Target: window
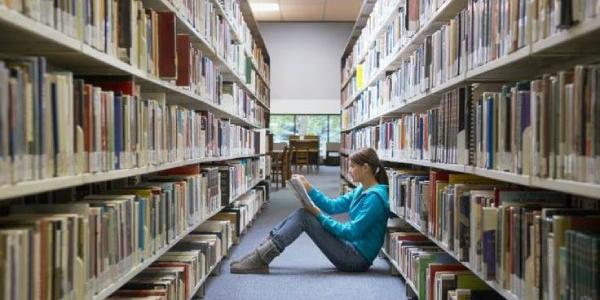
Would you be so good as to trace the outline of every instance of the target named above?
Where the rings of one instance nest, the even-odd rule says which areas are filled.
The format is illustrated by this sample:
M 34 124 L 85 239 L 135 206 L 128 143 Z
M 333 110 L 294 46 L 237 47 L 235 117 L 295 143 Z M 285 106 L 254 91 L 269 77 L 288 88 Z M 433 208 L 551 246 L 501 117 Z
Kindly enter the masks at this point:
M 295 133 L 294 115 L 270 115 L 270 129 L 273 134 L 273 142 L 278 143 L 283 142 L 287 142 L 289 136 Z
M 330 115 L 329 118 L 329 142 L 334 143 L 340 143 L 341 120 L 341 119 L 340 115 Z
M 277 143 L 288 141 L 290 135 L 315 135 L 319 136 L 320 142 L 320 151 L 322 156 L 325 156 L 326 146 L 327 142 L 340 143 L 340 115 L 282 115 L 272 114 L 270 118 L 270 129 L 274 136 L 273 141 Z
M 296 134 L 301 135 L 314 135 L 319 136 L 320 142 L 319 144 L 320 148 L 321 155 L 325 154 L 326 145 L 328 140 L 328 115 L 296 115 Z

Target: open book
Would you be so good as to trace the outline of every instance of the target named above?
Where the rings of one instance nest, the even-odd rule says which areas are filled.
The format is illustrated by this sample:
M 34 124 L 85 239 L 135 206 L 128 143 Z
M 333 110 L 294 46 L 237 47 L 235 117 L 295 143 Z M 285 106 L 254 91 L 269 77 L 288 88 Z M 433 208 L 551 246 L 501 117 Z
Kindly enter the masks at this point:
M 305 205 L 314 205 L 304 186 L 301 181 L 297 178 L 293 176 L 292 177 L 289 181 L 290 184 L 294 190 L 299 200 Z

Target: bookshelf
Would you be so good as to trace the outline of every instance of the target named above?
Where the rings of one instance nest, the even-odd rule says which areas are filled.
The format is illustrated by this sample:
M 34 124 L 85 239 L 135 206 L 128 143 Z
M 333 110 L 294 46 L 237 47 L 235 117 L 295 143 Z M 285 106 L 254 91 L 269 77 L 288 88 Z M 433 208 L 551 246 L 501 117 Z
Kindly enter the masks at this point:
M 410 290 L 407 289 L 406 292 L 407 296 L 410 295 L 417 295 L 417 290 L 414 284 L 408 277 L 405 273 L 399 266 L 397 262 L 389 255 L 385 249 L 382 249 L 381 252 L 385 258 L 389 261 L 391 265 L 396 271 L 403 278 L 406 285 Z
M 264 155 L 253 155 L 229 157 L 206 158 L 189 160 L 169 163 L 157 166 L 149 166 L 138 168 L 111 171 L 94 173 L 89 173 L 71 176 L 56 177 L 41 180 L 27 181 L 17 183 L 13 185 L 5 185 L 0 187 L 0 200 L 5 200 L 13 198 L 36 194 L 88 184 L 130 177 L 158 172 L 183 166 L 195 164 L 202 164 L 247 158 L 257 158 Z
M 49 69 L 45 75 L 51 72 L 70 72 L 75 79 L 83 78 L 86 84 L 90 83 L 97 87 L 98 83 L 92 81 L 109 78 L 122 78 L 133 83 L 135 89 L 143 94 L 157 94 L 164 95 L 164 108 L 169 109 L 173 107 L 182 109 L 177 111 L 173 110 L 173 114 L 178 113 L 191 113 L 187 125 L 192 124 L 192 114 L 201 111 L 211 115 L 206 118 L 214 118 L 220 126 L 227 126 L 227 135 L 231 130 L 231 140 L 235 136 L 244 135 L 243 140 L 249 143 L 234 149 L 234 142 L 231 142 L 231 148 L 223 146 L 218 153 L 229 153 L 233 155 L 209 154 L 208 149 L 206 154 L 198 155 L 192 152 L 191 133 L 191 128 L 187 133 L 190 140 L 186 141 L 185 159 L 174 159 L 170 157 L 179 157 L 180 145 L 176 143 L 170 144 L 175 148 L 156 148 L 157 152 L 164 150 L 166 158 L 140 160 L 131 164 L 137 167 L 123 167 L 120 161 L 118 166 L 110 166 L 107 171 L 74 171 L 72 175 L 63 176 L 58 174 L 42 179 L 28 180 L 17 179 L 16 181 L 0 184 L 0 200 L 7 213 L 12 204 L 17 205 L 27 197 L 39 195 L 45 198 L 51 192 L 64 190 L 84 185 L 89 185 L 133 177 L 138 177 L 185 166 L 206 165 L 211 165 L 230 161 L 245 160 L 239 170 L 245 170 L 249 172 L 259 172 L 263 170 L 253 165 L 253 169 L 244 169 L 249 159 L 255 159 L 250 163 L 258 165 L 260 161 L 265 161 L 268 166 L 268 158 L 257 149 L 263 148 L 260 143 L 261 139 L 260 134 L 268 127 L 270 95 L 269 65 L 270 61 L 267 50 L 246 0 L 235 0 L 231 1 L 215 0 L 194 1 L 194 9 L 200 9 L 200 5 L 206 5 L 202 8 L 211 7 L 202 15 L 192 15 L 192 7 L 187 7 L 191 2 L 172 0 L 135 0 L 123 5 L 132 5 L 128 9 L 133 12 L 137 9 L 144 12 L 141 18 L 148 17 L 145 13 L 154 12 L 172 13 L 174 17 L 174 38 L 178 35 L 188 35 L 190 49 L 198 50 L 202 58 L 207 60 L 206 72 L 215 72 L 216 82 L 204 78 L 214 75 L 198 75 L 206 86 L 194 90 L 193 84 L 200 84 L 195 82 L 186 86 L 180 85 L 176 78 L 166 78 L 170 76 L 159 75 L 158 70 L 149 71 L 149 66 L 143 67 L 138 65 L 137 60 L 145 60 L 149 64 L 148 57 L 154 54 L 150 52 L 144 53 L 138 48 L 140 57 L 134 57 L 134 46 L 124 47 L 131 51 L 126 61 L 119 52 L 121 45 L 116 45 L 117 32 L 130 30 L 131 44 L 138 43 L 136 34 L 144 35 L 131 29 L 133 27 L 137 28 L 139 20 L 131 19 L 127 14 L 111 20 L 114 32 L 103 31 L 104 37 L 108 46 L 103 50 L 91 42 L 87 38 L 93 39 L 100 38 L 95 36 L 96 30 L 105 30 L 106 28 L 94 28 L 93 37 L 88 36 L 87 28 L 79 32 L 75 26 L 80 25 L 79 21 L 85 19 L 82 11 L 72 12 L 67 12 L 66 3 L 58 4 L 58 8 L 51 8 L 52 12 L 44 11 L 42 6 L 37 7 L 39 11 L 35 11 L 29 7 L 22 7 L 20 2 L 0 2 L 0 62 L 8 61 L 23 57 L 44 57 Z M 195 207 L 201 218 L 188 216 L 189 222 L 178 228 L 167 227 L 173 224 L 164 225 L 167 229 L 179 234 L 167 241 L 160 249 L 156 248 L 151 253 L 139 253 L 145 257 L 142 262 L 128 270 L 122 270 L 126 264 L 131 265 L 134 261 L 133 255 L 120 261 L 111 271 L 122 273 L 118 277 L 110 278 L 111 282 L 107 285 L 103 285 L 104 289 L 95 293 L 89 290 L 84 292 L 87 299 L 99 300 L 106 299 L 150 266 L 200 225 L 226 208 L 224 205 L 210 213 L 202 208 Z M 236 195 L 231 195 L 230 204 L 237 200 L 254 202 L 253 198 L 249 200 L 245 198 L 252 191 L 265 182 L 265 178 L 256 177 L 254 173 L 250 175 L 242 171 L 244 178 L 254 178 L 253 182 L 246 181 L 242 184 L 248 188 Z M 231 105 L 223 100 L 222 82 L 234 84 L 243 93 L 242 100 L 246 106 L 232 100 Z M 214 18 L 215 27 L 221 19 L 225 25 L 221 24 L 224 28 L 228 28 L 228 32 L 206 31 L 209 33 L 203 33 L 202 28 L 207 23 L 197 22 L 201 18 Z M 196 195 L 197 199 L 179 194 L 180 199 L 187 198 L 190 202 L 177 207 L 182 209 L 180 213 L 184 214 L 183 210 L 188 209 L 205 200 L 201 190 L 197 190 L 200 195 Z M 208 277 L 217 267 L 220 263 L 222 256 L 207 272 L 203 278 L 193 288 L 193 295 L 201 289 Z M 151 149 L 133 150 L 126 150 L 115 145 L 118 155 L 122 154 L 144 156 L 139 152 L 132 151 L 146 151 Z M 49 25 L 43 18 L 56 13 L 60 16 L 61 24 Z M 148 212 L 157 213 L 161 212 L 172 203 L 168 203 L 161 207 L 148 208 Z M 170 127 L 164 131 L 165 141 L 167 134 L 177 131 L 171 119 Z M 78 6 L 94 5 L 96 0 L 78 2 Z M 112 12 L 121 14 L 122 7 L 116 8 L 117 2 L 115 0 Z M 110 12 L 106 11 L 94 11 L 99 14 L 107 13 L 100 18 L 109 18 Z M 157 48 L 161 46 L 159 37 L 152 46 Z M 111 34 L 115 44 L 110 46 L 108 38 Z M 29 1 L 27 5 L 34 5 L 44 1 Z M 160 237 L 166 237 L 168 233 L 162 232 Z M 223 44 L 217 45 L 220 37 Z M 179 181 L 180 187 L 184 186 L 183 181 Z M 218 129 L 225 131 L 225 127 L 219 127 Z M 155 215 L 159 218 L 165 218 L 169 217 Z M 35 175 L 31 178 L 44 178 Z M 68 291 L 72 297 L 74 291 Z M 158 25 L 153 30 L 159 31 Z M 256 215 L 251 216 L 247 214 L 252 220 Z M 110 124 L 109 115 L 106 122 Z M 195 127 L 201 123 L 193 123 Z M 227 3 L 232 6 L 227 6 L 222 3 Z M 217 200 L 221 201 L 219 193 Z M 176 57 L 178 50 L 174 50 Z M 212 94 L 212 90 L 219 92 Z M 74 149 L 79 145 L 72 145 Z M 187 191 L 187 187 L 180 189 Z M 131 245 L 139 242 L 135 240 Z M 158 224 L 159 220 L 152 221 Z M 224 35 L 217 37 L 218 33 Z M 103 87 L 103 92 L 108 90 Z M 213 172 L 219 173 L 214 168 Z M 234 50 L 239 52 L 232 54 Z M 234 132 L 234 128 L 240 131 Z M 211 195 L 211 199 L 217 196 Z M 30 254 L 35 250 L 29 250 Z M 158 235 L 156 242 L 159 243 Z M 108 274 L 102 273 L 103 277 Z M 194 133 L 200 135 L 199 131 Z M 111 149 L 106 152 L 110 154 Z M 140 223 L 144 221 L 135 220 Z M 152 246 L 143 245 L 148 248 Z M 198 203 L 191 203 L 197 200 Z M 0 157 L 1 162 L 4 157 Z M 68 26 L 72 23 L 73 27 Z M 159 24 L 150 24 L 154 26 Z M 178 121 L 183 119 L 174 119 Z M 112 126 L 108 131 L 112 130 Z M 256 144 L 252 143 L 256 140 Z M 196 181 L 200 185 L 200 181 Z
M 99 51 L 56 30 L 0 5 L 0 32 L 3 36 L 14 36 L 14 38 L 9 38 L 10 42 L 0 44 L 0 51 L 16 51 L 20 44 L 12 39 L 26 39 L 30 43 L 47 47 L 57 51 L 48 53 L 44 51 L 36 53 L 46 57 L 51 64 L 55 64 L 82 75 L 88 75 L 92 73 L 96 75 L 110 75 L 133 76 L 141 86 L 143 91 L 156 92 L 162 92 L 175 99 L 177 104 L 182 104 L 195 109 L 207 109 L 222 118 L 229 118 L 233 123 L 255 128 L 259 126 L 224 109 L 213 103 L 207 98 L 194 94 L 189 91 L 175 85 L 146 74 L 140 70 L 114 57 Z M 256 97 L 243 81 L 224 60 L 220 59 L 220 64 L 226 73 L 237 83 L 244 88 L 255 100 Z M 24 49 L 21 54 L 34 55 L 36 49 L 23 44 Z M 263 101 L 256 101 L 264 105 Z
M 593 198 L 597 198 L 600 193 L 600 185 L 591 183 L 574 181 L 559 179 L 542 178 L 538 177 L 518 174 L 490 169 L 478 168 L 478 167 L 455 164 L 450 164 L 438 163 L 421 160 L 392 158 L 381 156 L 380 159 L 385 162 L 412 165 L 441 170 L 470 174 L 520 185 L 525 187 L 546 189 L 565 193 Z
M 594 55 L 593 50 L 583 50 L 583 43 L 596 41 L 600 27 L 600 22 L 597 18 L 583 23 L 544 39 L 531 44 L 483 65 L 467 71 L 463 74 L 439 86 L 433 88 L 428 92 L 408 100 L 402 104 L 394 106 L 378 114 L 371 116 L 367 121 L 361 122 L 349 128 L 342 128 L 343 132 L 369 125 L 380 118 L 403 111 L 409 103 L 414 105 L 462 84 L 484 80 L 499 80 L 531 78 L 540 73 L 548 70 L 548 64 L 556 65 L 558 61 L 569 60 L 578 55 Z M 456 14 L 460 9 L 464 8 L 466 1 L 450 0 L 445 3 L 417 33 L 401 48 L 397 50 L 386 60 L 382 64 L 366 82 L 349 100 L 342 104 L 342 109 L 346 109 L 355 102 L 360 94 L 388 73 L 396 68 L 398 61 L 405 57 L 414 50 L 416 45 L 440 26 L 440 22 L 447 20 Z M 342 86 L 343 90 L 347 81 Z
M 523 153 L 507 159 L 512 166 L 500 166 L 505 150 L 482 152 L 477 147 L 490 140 L 497 144 L 500 139 L 498 131 L 486 131 L 487 137 L 475 135 L 480 124 L 475 122 L 484 119 L 482 102 L 493 103 L 495 109 L 502 106 L 488 95 L 500 92 L 490 87 L 495 84 L 516 90 L 516 82 L 529 84 L 524 92 L 531 92 L 531 98 L 513 98 L 531 100 L 531 111 L 527 110 L 518 119 L 528 126 L 537 122 L 550 104 L 534 97 L 551 97 L 553 91 L 533 89 L 534 81 L 541 86 L 543 76 L 569 76 L 576 64 L 591 68 L 600 58 L 597 46 L 593 47 L 600 39 L 600 19 L 597 12 L 590 12 L 588 8 L 566 14 L 578 20 L 558 26 L 557 19 L 546 22 L 538 14 L 549 13 L 550 9 L 538 11 L 537 3 L 525 10 L 533 15 L 508 17 L 500 5 L 490 13 L 477 9 L 478 1 L 460 0 L 434 1 L 364 1 L 363 7 L 370 7 L 368 14 L 380 5 L 387 6 L 387 14 L 370 16 L 380 21 L 374 26 L 359 16 L 342 57 L 341 101 L 342 129 L 342 158 L 347 163 L 352 152 L 364 147 L 372 147 L 377 150 L 380 158 L 392 170 L 399 169 L 400 179 L 407 170 L 427 170 L 427 176 L 416 172 L 401 180 L 426 180 L 419 188 L 429 187 L 430 171 L 444 171 L 453 174 L 466 174 L 510 184 L 512 188 L 530 191 L 553 191 L 565 194 L 575 203 L 582 200 L 586 205 L 565 207 L 592 210 L 592 214 L 599 209 L 600 185 L 589 172 L 592 156 L 587 152 L 576 159 L 588 159 L 586 168 L 580 170 L 565 157 L 567 168 L 575 175 L 542 175 L 539 150 L 535 148 L 544 143 L 543 137 L 517 132 L 525 144 Z M 496 281 L 486 280 L 471 263 L 463 261 L 443 243 L 411 221 L 400 217 L 434 244 L 472 272 L 503 298 L 514 300 L 528 298 L 523 286 L 504 288 Z M 587 115 L 581 117 L 597 99 L 580 91 L 582 106 L 568 112 L 571 121 L 582 122 L 589 139 L 597 138 L 599 133 L 587 124 Z M 490 21 L 492 34 L 479 36 L 485 45 L 480 47 L 461 44 L 465 41 L 472 41 L 471 32 L 460 32 L 466 27 L 479 28 Z M 426 207 L 409 207 L 404 202 L 402 209 L 421 210 L 427 211 L 430 207 L 429 196 L 424 193 L 411 200 Z M 516 21 L 509 18 L 516 18 L 523 27 L 509 29 L 496 26 L 495 21 Z M 393 267 L 405 278 L 408 287 L 415 291 L 415 285 L 404 275 L 397 262 L 383 251 Z M 453 135 L 454 120 L 461 127 L 464 141 Z M 467 92 L 455 109 L 453 92 Z M 574 133 L 575 129 L 566 129 L 571 139 L 584 135 L 581 131 Z M 556 85 L 568 91 L 576 80 Z M 486 120 L 493 120 L 495 126 L 504 120 L 498 114 Z M 482 159 L 491 166 L 481 167 L 481 153 L 494 153 Z M 558 165 L 564 154 L 553 151 Z M 456 214 L 464 215 L 455 207 L 444 207 Z M 410 16 L 411 5 L 418 7 L 415 15 Z M 448 140 L 439 139 L 448 136 L 448 127 L 434 128 L 451 124 Z M 459 111 L 465 114 L 464 118 L 451 114 Z M 507 154 L 517 151 L 513 143 Z M 527 165 L 522 168 L 520 155 Z M 508 41 L 507 34 L 512 34 L 513 40 Z M 417 23 L 412 29 L 410 19 Z M 459 163 L 444 163 L 454 159 Z M 547 123 L 532 130 L 551 125 Z M 558 167 L 549 163 L 548 169 Z M 341 178 L 347 180 L 343 170 Z M 552 204 L 540 205 L 542 209 Z M 501 15 L 494 15 L 499 8 Z M 447 123 L 446 117 L 454 119 Z M 517 288 L 521 294 L 512 291 Z M 428 179 L 415 179 L 421 176 Z M 585 164 L 578 161 L 577 166 Z M 488 147 L 497 147 L 490 143 Z M 503 121 L 510 123 L 510 118 Z
M 194 231 L 194 229 L 220 212 L 224 207 L 221 208 L 200 220 L 195 224 L 189 227 L 184 233 L 177 237 L 167 245 L 158 251 L 150 258 L 146 261 L 130 270 L 127 274 L 123 276 L 99 293 L 93 296 L 92 300 L 100 300 L 105 299 L 108 297 L 133 278 L 149 266 L 160 257 L 170 250 L 175 245 L 187 235 Z M 222 256 L 217 263 L 209 270 L 203 279 L 199 281 L 192 294 L 195 295 L 195 294 L 208 278 L 208 277 L 216 268 L 222 259 Z M 262 181 L 260 180 L 254 183 L 247 190 L 236 197 L 236 199 L 241 197 L 251 190 Z
M 406 222 L 418 231 L 426 236 L 440 248 L 448 253 L 458 261 L 472 272 L 478 276 L 482 278 L 484 277 L 478 272 L 467 262 L 460 262 L 460 261 L 453 251 L 448 250 L 445 244 L 432 237 L 426 233 L 417 225 L 410 221 L 406 220 Z M 494 281 L 488 280 L 483 281 L 491 288 L 508 300 L 517 300 L 520 299 L 512 293 L 499 286 L 499 284 Z M 408 279 L 406 279 L 411 285 L 414 291 L 415 289 L 413 283 Z M 393 261 L 393 258 L 387 256 L 389 260 Z M 406 276 L 401 273 L 405 279 Z M 396 267 L 398 265 L 395 263 Z
M 193 231 L 197 227 L 204 222 L 209 219 L 213 216 L 220 212 L 221 208 L 213 213 L 207 217 L 202 219 L 197 223 L 190 227 L 181 235 L 177 237 L 170 243 L 155 253 L 151 258 L 139 265 L 130 270 L 128 273 L 123 276 L 99 293 L 93 296 L 93 300 L 99 300 L 104 299 L 108 297 L 133 278 L 138 274 L 149 266 L 160 257 L 167 252 L 178 242 L 184 237 Z

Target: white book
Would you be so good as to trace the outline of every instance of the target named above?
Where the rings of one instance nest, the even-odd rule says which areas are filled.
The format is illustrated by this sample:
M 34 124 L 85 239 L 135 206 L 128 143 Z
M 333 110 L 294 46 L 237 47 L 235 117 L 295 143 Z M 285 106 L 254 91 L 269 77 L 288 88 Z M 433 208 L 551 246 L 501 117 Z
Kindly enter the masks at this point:
M 303 204 L 307 206 L 311 206 L 314 205 L 304 186 L 297 177 L 293 176 L 292 177 L 289 182 L 291 187 L 293 188 L 295 192 L 297 197 Z

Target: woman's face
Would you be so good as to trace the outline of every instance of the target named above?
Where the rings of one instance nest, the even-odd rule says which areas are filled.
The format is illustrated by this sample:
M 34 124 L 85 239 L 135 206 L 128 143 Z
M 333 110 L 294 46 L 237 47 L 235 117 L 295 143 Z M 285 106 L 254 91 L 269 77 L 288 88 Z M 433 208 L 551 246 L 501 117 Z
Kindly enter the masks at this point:
M 367 164 L 359 165 L 351 161 L 350 164 L 350 174 L 354 182 L 362 182 L 370 173 L 370 169 L 368 165 Z

